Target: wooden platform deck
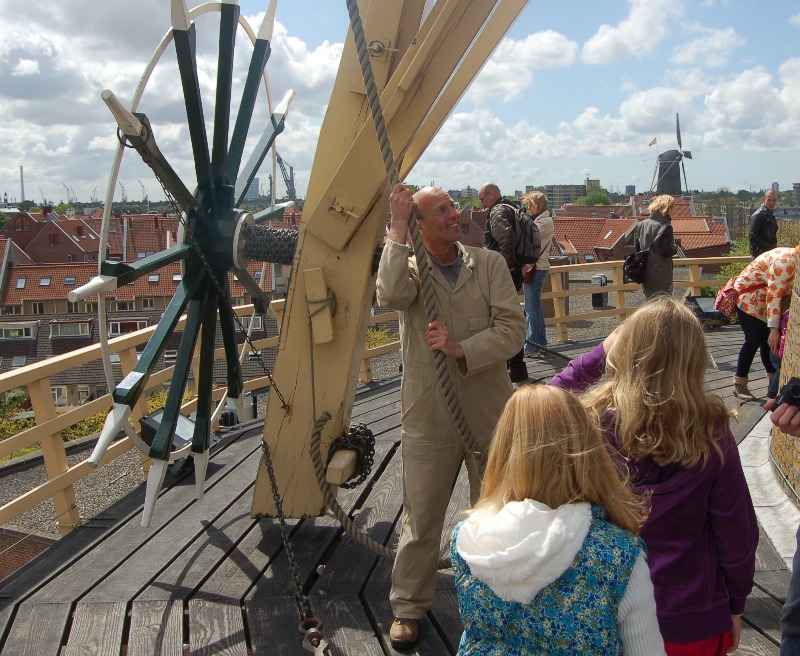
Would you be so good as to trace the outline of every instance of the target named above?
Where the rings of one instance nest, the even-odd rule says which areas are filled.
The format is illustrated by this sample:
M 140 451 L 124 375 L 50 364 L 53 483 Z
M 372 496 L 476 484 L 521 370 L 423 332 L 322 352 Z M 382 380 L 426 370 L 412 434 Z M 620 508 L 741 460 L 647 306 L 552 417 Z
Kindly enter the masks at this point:
M 217 446 L 209 466 L 206 496 L 195 502 L 192 475 L 168 479 L 149 530 L 140 528 L 143 488 L 131 494 L 60 541 L 20 571 L 0 582 L 0 652 L 5 656 L 56 654 L 80 655 L 295 654 L 303 653 L 287 555 L 275 520 L 254 521 L 248 516 L 260 452 L 260 427 L 252 424 L 248 429 L 227 435 Z M 390 565 L 348 538 L 331 515 L 320 518 L 290 521 L 291 541 L 300 576 L 316 616 L 322 620 L 332 654 L 345 656 L 393 654 L 387 637 L 391 614 L 388 599 Z M 396 543 L 402 496 L 400 453 L 399 379 L 391 379 L 360 389 L 354 406 L 353 423 L 367 423 L 376 435 L 376 457 L 370 480 L 354 491 L 340 490 L 339 502 L 375 540 Z M 746 609 L 741 654 L 778 654 L 779 616 L 789 578 L 787 567 L 763 535 L 757 559 L 757 583 Z M 454 654 L 462 631 L 451 571 L 440 572 L 436 602 L 423 623 L 421 642 L 414 653 L 424 655 Z M 727 394 L 741 341 L 741 330 L 731 326 L 707 334 L 718 368 L 708 369 L 708 384 Z M 533 379 L 547 380 L 566 363 L 554 355 L 528 364 Z M 759 404 L 745 404 L 734 431 L 740 441 L 763 415 Z M 455 487 L 442 547 L 467 500 L 464 476 Z M 570 358 L 587 351 L 596 341 L 557 346 L 557 350 Z M 765 394 L 766 382 L 751 385 L 757 393 Z M 752 379 L 764 379 L 756 362 Z

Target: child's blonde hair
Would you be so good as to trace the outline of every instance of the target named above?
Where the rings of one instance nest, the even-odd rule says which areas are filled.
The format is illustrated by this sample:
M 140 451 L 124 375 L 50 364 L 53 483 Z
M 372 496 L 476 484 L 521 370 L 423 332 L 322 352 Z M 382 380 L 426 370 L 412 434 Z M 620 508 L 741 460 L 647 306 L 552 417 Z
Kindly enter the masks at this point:
M 636 534 L 647 516 L 643 504 L 628 489 L 603 440 L 598 424 L 577 398 L 568 391 L 549 386 L 530 385 L 519 388 L 507 402 L 495 429 L 480 497 L 473 510 L 484 508 L 499 508 L 509 502 L 532 499 L 554 508 L 573 502 L 592 502 L 604 508 L 612 522 Z
M 709 357 L 706 341 L 701 324 L 690 309 L 667 296 L 661 296 L 645 304 L 628 319 L 606 357 L 606 368 L 609 379 L 590 390 L 584 399 L 585 403 L 600 416 L 613 409 L 617 439 L 626 452 L 636 460 L 650 456 L 661 465 L 677 463 L 689 468 L 701 461 L 705 464 L 712 448 L 723 455 L 715 436 L 715 429 L 729 421 L 730 413 L 721 398 L 706 391 L 704 379 Z

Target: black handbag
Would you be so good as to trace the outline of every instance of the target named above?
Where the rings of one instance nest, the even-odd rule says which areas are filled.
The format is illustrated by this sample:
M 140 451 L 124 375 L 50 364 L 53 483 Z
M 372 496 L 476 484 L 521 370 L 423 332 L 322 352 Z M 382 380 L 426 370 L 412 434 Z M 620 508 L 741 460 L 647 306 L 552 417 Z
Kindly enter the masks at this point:
M 645 250 L 632 253 L 625 257 L 623 268 L 624 280 L 640 284 L 643 282 L 649 251 Z

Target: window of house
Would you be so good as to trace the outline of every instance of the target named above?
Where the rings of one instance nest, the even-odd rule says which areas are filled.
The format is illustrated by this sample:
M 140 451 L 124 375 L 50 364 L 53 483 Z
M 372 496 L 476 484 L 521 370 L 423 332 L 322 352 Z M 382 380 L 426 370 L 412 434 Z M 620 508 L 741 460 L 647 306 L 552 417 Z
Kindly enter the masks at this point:
M 277 278 L 278 277 L 283 275 L 282 269 L 282 265 L 276 264 L 274 266 L 274 274 Z
M 43 302 L 34 302 L 31 304 L 32 310 L 32 314 L 36 315 L 40 315 L 45 313 L 45 307 Z
M 146 319 L 134 319 L 127 321 L 113 321 L 109 322 L 110 336 L 122 335 L 146 328 L 149 325 Z
M 51 386 L 51 391 L 55 405 L 58 407 L 62 407 L 67 405 L 68 401 L 67 396 L 67 387 L 62 385 L 56 386 Z
M 111 363 L 115 363 L 119 364 L 120 362 L 120 355 L 117 353 L 111 353 L 109 356 L 109 362 Z
M 84 305 L 84 311 L 87 313 L 95 313 L 95 315 L 98 311 L 98 306 L 97 302 L 85 302 Z
M 248 352 L 248 357 L 251 358 L 256 358 L 260 357 L 261 353 L 261 352 L 260 348 L 259 350 L 252 350 Z
M 90 335 L 90 330 L 89 321 L 83 322 L 71 322 L 51 323 L 51 337 L 84 337 Z
M 67 286 L 73 286 L 76 284 L 76 280 L 75 276 L 66 276 L 64 279 L 64 285 Z
M 97 398 L 99 398 L 106 395 L 107 393 L 107 388 L 103 385 L 99 385 L 97 386 L 96 387 L 96 394 Z
M 40 278 L 40 286 L 50 286 L 52 278 L 49 276 L 44 277 Z
M 48 245 L 51 247 L 58 247 L 59 245 L 59 235 L 57 234 L 52 234 L 48 235 Z
M 14 315 L 21 314 L 22 310 L 20 306 L 16 305 L 7 305 L 2 307 L 2 315 Z
M 24 289 L 26 285 L 26 278 L 24 277 L 19 277 L 17 280 L 16 284 L 16 288 L 19 289 Z
M 27 322 L 19 322 L 0 324 L 0 338 L 5 339 L 34 339 L 37 333 L 38 321 L 29 321 Z
M 26 362 L 26 356 L 14 356 L 12 360 L 12 368 L 16 368 L 24 366 Z
M 158 283 L 160 278 L 159 274 L 149 274 L 148 277 L 148 282 L 151 283 Z
M 176 360 L 177 356 L 177 349 L 166 349 L 163 355 L 165 363 L 170 363 L 174 364 Z
M 74 314 L 78 313 L 78 304 L 77 302 L 73 302 L 67 301 L 67 313 L 70 314 Z
M 69 263 L 73 263 L 77 261 L 75 255 L 71 254 L 68 254 L 67 257 L 67 262 Z
M 595 262 L 595 256 L 593 255 L 588 254 L 584 256 L 584 258 L 585 262 L 590 263 Z
M 107 231 L 111 234 L 115 234 L 117 231 L 117 226 L 115 225 L 109 225 L 109 230 Z
M 142 299 L 142 308 L 145 309 L 154 309 L 154 298 L 150 297 L 145 297 L 143 298 Z
M 91 394 L 90 385 L 77 385 L 78 404 L 84 404 L 88 400 Z
M 256 271 L 254 275 L 254 278 L 256 281 L 260 281 L 262 276 L 261 275 L 261 271 Z
M 146 256 L 146 252 L 142 251 L 138 252 L 137 253 L 137 259 L 144 259 Z
M 263 331 L 263 317 L 259 315 L 254 317 L 253 328 L 254 331 Z M 248 317 L 241 317 L 240 320 L 245 330 L 248 329 L 251 322 L 252 317 L 246 316 Z
M 172 277 L 173 282 L 180 282 L 182 278 L 182 275 L 179 273 L 175 273 L 177 274 L 173 274 Z
M 130 311 L 134 310 L 134 305 L 133 301 L 116 301 L 116 311 Z

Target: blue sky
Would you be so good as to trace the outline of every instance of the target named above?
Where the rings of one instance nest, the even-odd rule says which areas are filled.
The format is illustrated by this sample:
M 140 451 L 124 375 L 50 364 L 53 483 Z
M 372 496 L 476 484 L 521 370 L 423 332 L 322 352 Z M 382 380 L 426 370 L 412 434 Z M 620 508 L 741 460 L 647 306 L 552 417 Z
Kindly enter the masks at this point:
M 582 182 L 587 175 L 616 190 L 632 183 L 640 191 L 650 188 L 657 153 L 676 146 L 675 113 L 680 114 L 683 147 L 694 154 L 685 167 L 690 188 L 764 188 L 777 181 L 784 190 L 800 179 L 800 4 L 786 0 L 771 0 L 757 5 L 741 0 L 610 0 L 601 4 L 584 0 L 531 0 L 407 180 L 416 184 L 433 183 L 448 188 L 477 187 L 491 177 L 507 194 L 528 185 Z M 19 198 L 19 166 L 24 165 L 27 198 L 66 199 L 65 183 L 80 200 L 104 196 L 115 143 L 113 125 L 98 94 L 107 87 L 128 103 L 146 63 L 169 24 L 168 0 L 89 0 L 31 1 L 0 0 L 0 14 L 8 34 L 30 35 L 0 43 L 0 192 Z M 269 72 L 274 98 L 292 86 L 298 93 L 278 148 L 295 169 L 299 193 L 304 195 L 316 141 L 348 25 L 345 0 L 279 0 Z M 153 120 L 161 147 L 179 171 L 191 175 L 180 95 L 174 84 L 174 56 L 166 54 L 139 107 Z M 150 173 L 127 156 L 120 174 L 129 199 L 140 199 L 143 185 L 151 198 L 163 197 Z M 257 29 L 268 0 L 241 0 L 242 11 Z M 214 18 L 198 19 L 199 50 L 214 45 Z M 201 59 L 206 98 L 213 98 L 213 59 Z M 245 66 L 249 54 L 242 44 L 236 66 Z

